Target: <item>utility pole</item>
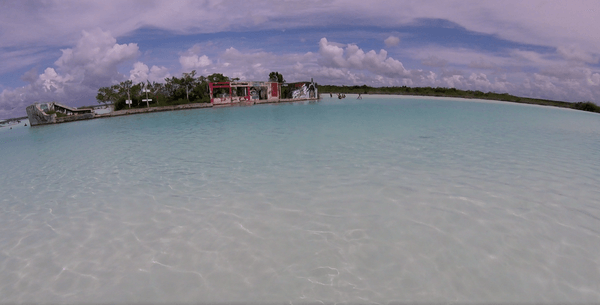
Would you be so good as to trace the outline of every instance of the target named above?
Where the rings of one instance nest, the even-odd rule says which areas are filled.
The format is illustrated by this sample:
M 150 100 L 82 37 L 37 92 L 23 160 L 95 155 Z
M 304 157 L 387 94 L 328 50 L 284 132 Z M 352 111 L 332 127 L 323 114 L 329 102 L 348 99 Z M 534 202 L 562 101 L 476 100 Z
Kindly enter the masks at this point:
M 127 84 L 127 88 L 128 100 L 126 100 L 126 104 L 130 105 L 129 106 L 130 109 L 131 107 L 132 101 L 130 97 L 130 86 L 128 82 Z
M 146 87 L 146 84 L 143 84 L 143 87 L 142 92 L 145 92 L 146 94 L 146 99 L 141 100 L 144 101 L 147 103 L 147 108 L 149 108 L 149 102 L 153 100 L 148 98 L 148 94 L 150 91 L 150 89 Z

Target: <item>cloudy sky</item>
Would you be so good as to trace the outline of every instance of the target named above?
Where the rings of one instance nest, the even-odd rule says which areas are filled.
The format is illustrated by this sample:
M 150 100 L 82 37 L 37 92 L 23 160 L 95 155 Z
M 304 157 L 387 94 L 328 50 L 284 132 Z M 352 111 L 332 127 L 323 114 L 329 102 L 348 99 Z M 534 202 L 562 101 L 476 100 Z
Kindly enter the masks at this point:
M 322 84 L 386 86 L 436 86 L 498 92 L 524 96 L 569 101 L 600 101 L 600 1 L 520 1 L 384 0 L 376 1 L 354 0 L 260 0 L 231 1 L 223 0 L 183 1 L 54 1 L 0 0 L 0 119 L 25 115 L 25 106 L 35 102 L 55 101 L 74 106 L 93 105 L 98 88 L 129 79 L 135 81 L 159 81 L 193 70 L 205 76 L 216 72 L 246 80 L 266 80 L 270 71 L 280 71 L 288 82 L 313 79 Z

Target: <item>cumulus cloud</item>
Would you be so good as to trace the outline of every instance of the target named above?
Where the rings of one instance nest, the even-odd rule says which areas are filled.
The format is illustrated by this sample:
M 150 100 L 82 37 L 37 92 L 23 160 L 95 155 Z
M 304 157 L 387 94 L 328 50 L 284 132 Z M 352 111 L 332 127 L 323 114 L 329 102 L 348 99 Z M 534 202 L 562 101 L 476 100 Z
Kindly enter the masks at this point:
M 403 43 L 403 47 L 376 51 L 354 44 L 338 43 L 318 35 L 315 40 L 318 52 L 294 53 L 273 50 L 243 43 L 224 46 L 222 40 L 217 43 L 221 49 L 216 51 L 216 45 L 201 44 L 181 52 L 172 49 L 172 54 L 179 54 L 178 60 L 183 73 L 195 70 L 201 75 L 220 73 L 245 80 L 266 80 L 270 71 L 279 71 L 289 82 L 313 79 L 322 84 L 388 86 L 440 86 L 471 90 L 506 92 L 517 95 L 572 101 L 591 100 L 596 102 L 600 93 L 600 72 L 597 66 L 599 59 L 598 55 L 577 44 L 565 44 L 549 51 L 538 48 L 519 48 L 488 51 L 463 47 L 448 47 L 436 45 L 414 47 Z M 88 105 L 94 103 L 98 87 L 108 85 L 128 78 L 136 82 L 147 81 L 161 81 L 170 76 L 170 70 L 163 66 L 148 65 L 136 60 L 140 52 L 138 46 L 132 43 L 119 44 L 110 32 L 94 29 L 81 32 L 79 40 L 61 51 L 61 55 L 51 67 L 40 69 L 41 73 L 35 68 L 24 73 L 21 79 L 29 84 L 24 87 L 13 89 L 4 89 L 0 95 L 0 117 L 18 110 L 21 116 L 25 106 L 34 102 L 54 100 L 73 105 Z M 389 46 L 400 42 L 390 35 L 384 42 Z M 127 76 L 119 72 L 129 71 Z
M 150 68 L 145 64 L 141 62 L 135 62 L 131 71 L 130 69 L 130 74 L 129 79 L 136 83 L 144 82 L 148 81 L 153 82 L 164 82 L 164 79 L 170 77 L 170 73 L 166 67 L 159 67 L 154 65 Z
M 13 48 L 0 51 L 0 74 L 27 67 L 44 56 L 23 46 L 61 46 L 73 44 L 80 38 L 81 29 L 89 30 L 97 25 L 109 31 L 116 37 L 123 37 L 143 28 L 152 28 L 180 34 L 211 33 L 244 30 L 263 30 L 304 28 L 307 23 L 316 28 L 320 27 L 354 25 L 390 28 L 410 24 L 423 19 L 444 20 L 468 31 L 495 36 L 503 39 L 528 45 L 546 46 L 557 50 L 557 54 L 570 61 L 591 64 L 595 64 L 599 61 L 600 31 L 595 30 L 600 24 L 597 14 L 600 9 L 600 1 L 583 0 L 574 5 L 567 1 L 547 1 L 543 0 L 469 1 L 454 0 L 438 1 L 391 1 L 379 2 L 357 1 L 311 1 L 309 5 L 301 1 L 250 1 L 237 2 L 234 10 L 229 2 L 221 0 L 212 0 L 207 2 L 189 1 L 149 1 L 141 5 L 136 1 L 98 0 L 74 3 L 62 1 L 45 1 L 41 4 L 37 2 L 16 1 L 0 10 L 0 39 L 3 48 Z M 207 68 L 218 59 L 201 54 L 179 58 L 182 67 L 196 69 Z M 388 48 L 399 44 L 400 38 L 390 35 L 384 42 Z M 360 11 L 360 22 L 347 16 L 356 16 Z M 501 63 L 486 61 L 501 67 Z M 454 63 L 450 58 L 438 57 Z M 473 59 L 464 54 L 463 58 Z
M 67 83 L 73 80 L 73 76 L 67 74 L 63 76 L 57 73 L 54 68 L 49 68 L 45 69 L 44 73 L 40 74 L 38 78 L 35 83 L 36 87 L 40 88 L 46 92 L 57 93 L 64 93 L 64 87 L 69 84 Z
M 377 52 L 373 50 L 366 52 L 357 45 L 353 44 L 346 45 L 329 41 L 323 37 L 319 42 L 319 57 L 317 61 L 321 68 L 311 70 L 315 75 L 326 78 L 326 83 L 351 84 L 367 84 L 375 86 L 433 86 L 452 87 L 470 90 L 495 91 L 504 92 L 509 89 L 505 75 L 495 75 L 491 80 L 489 75 L 481 72 L 468 72 L 463 69 L 483 68 L 499 70 L 493 63 L 501 58 L 492 55 L 482 56 L 474 56 L 482 54 L 474 51 L 469 51 L 474 55 L 469 58 L 480 58 L 477 60 L 463 59 L 462 64 L 453 71 L 445 68 L 451 63 L 446 58 L 451 58 L 465 52 L 462 50 L 453 50 L 454 54 L 448 54 L 448 49 L 438 52 L 434 52 L 421 58 L 421 62 L 426 66 L 437 68 L 441 68 L 441 75 L 434 71 L 419 69 L 407 69 L 400 61 L 388 56 L 387 50 L 381 50 Z M 420 57 L 427 52 L 412 52 Z
M 423 65 L 439 71 L 433 83 L 434 86 L 451 87 L 467 90 L 491 91 L 529 97 L 568 101 L 573 102 L 588 100 L 598 102 L 598 97 L 600 93 L 600 72 L 598 68 L 588 65 L 596 60 L 593 54 L 583 52 L 576 48 L 559 48 L 555 53 L 551 52 L 542 53 L 537 51 L 517 49 L 508 49 L 503 52 L 496 52 L 459 48 L 433 46 L 426 48 L 403 48 L 401 53 L 408 57 L 420 60 Z
M 400 40 L 398 37 L 394 36 L 389 36 L 388 38 L 384 40 L 385 45 L 389 47 L 396 46 L 399 44 Z
M 328 42 L 327 38 L 322 38 L 319 43 L 319 53 L 321 56 L 319 63 L 325 66 L 351 69 L 366 70 L 372 73 L 392 78 L 397 77 L 410 77 L 410 72 L 406 70 L 401 62 L 388 56 L 386 50 L 381 49 L 378 53 L 373 50 L 365 52 L 356 45 L 352 44 L 342 47 L 337 44 Z
M 220 73 L 233 78 L 238 78 L 242 80 L 256 81 L 267 80 L 270 72 L 277 71 L 283 74 L 287 82 L 292 82 L 310 79 L 310 74 L 308 71 L 316 67 L 317 54 L 311 52 L 303 53 L 288 53 L 280 54 L 259 50 L 239 50 L 233 47 L 229 47 L 223 52 L 218 55 L 211 65 L 202 70 L 202 74 Z
M 64 73 L 86 85 L 97 86 L 123 79 L 122 76 L 117 70 L 118 65 L 126 61 L 134 59 L 138 55 L 139 51 L 137 44 L 132 43 L 128 44 L 117 44 L 115 38 L 108 32 L 103 31 L 99 29 L 95 29 L 91 31 L 82 31 L 82 36 L 74 48 L 62 49 L 62 55 L 55 63 L 59 70 Z
M 187 56 L 184 55 L 180 56 L 179 61 L 182 67 L 182 69 L 187 70 L 191 70 L 203 68 L 208 66 L 213 63 L 212 62 L 208 57 L 209 56 L 203 55 L 200 56 L 196 55 L 191 55 Z
M 139 52 L 138 46 L 132 43 L 128 44 L 117 44 L 116 40 L 110 33 L 97 29 L 89 31 L 82 31 L 81 37 L 74 47 L 61 50 L 63 54 L 55 62 L 55 67 L 48 67 L 40 74 L 36 76 L 31 69 L 21 78 L 29 82 L 26 86 L 13 89 L 4 89 L 0 95 L 0 115 L 7 115 L 11 113 L 23 114 L 26 106 L 35 102 L 55 101 L 74 106 L 90 105 L 95 103 L 95 96 L 99 87 L 108 85 L 124 80 L 125 76 L 118 72 L 118 67 L 135 58 Z M 150 71 L 149 75 L 158 75 L 165 72 L 163 68 L 154 68 L 154 74 Z M 142 70 L 142 66 L 138 65 L 138 70 Z
M 211 44 L 209 43 L 204 45 L 196 44 L 190 48 L 180 54 L 179 58 L 179 62 L 181 66 L 182 71 L 187 73 L 195 69 L 200 74 L 207 72 L 210 66 L 213 65 L 213 61 L 205 54 L 203 54 L 203 48 Z

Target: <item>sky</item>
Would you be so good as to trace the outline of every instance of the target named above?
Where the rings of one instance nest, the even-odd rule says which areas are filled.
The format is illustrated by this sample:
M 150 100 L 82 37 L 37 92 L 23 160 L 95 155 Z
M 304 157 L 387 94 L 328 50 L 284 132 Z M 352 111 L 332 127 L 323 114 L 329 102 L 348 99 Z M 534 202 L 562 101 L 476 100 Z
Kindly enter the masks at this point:
M 450 87 L 572 102 L 589 101 L 600 103 L 600 1 L 444 0 L 389 1 L 339 0 L 273 0 L 136 1 L 0 0 L 0 118 L 26 116 L 25 107 L 33 103 L 54 101 L 75 107 L 98 104 L 95 97 L 100 87 L 109 86 L 128 79 L 138 82 L 152 81 L 163 82 L 165 78 L 196 70 L 197 74 L 206 76 L 217 73 L 250 81 L 266 81 L 271 70 L 280 72 L 288 82 L 313 80 L 320 84 L 345 85 Z

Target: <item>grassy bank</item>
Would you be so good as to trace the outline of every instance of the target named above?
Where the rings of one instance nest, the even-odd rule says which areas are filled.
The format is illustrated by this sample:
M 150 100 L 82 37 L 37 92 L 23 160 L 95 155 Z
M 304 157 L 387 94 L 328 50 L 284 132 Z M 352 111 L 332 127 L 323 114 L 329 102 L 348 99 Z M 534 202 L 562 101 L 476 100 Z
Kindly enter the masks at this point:
M 455 89 L 456 88 L 408 87 L 404 86 L 400 87 L 370 87 L 365 85 L 361 86 L 345 86 L 323 85 L 318 85 L 319 92 L 322 94 L 335 93 L 358 94 L 383 94 L 404 95 L 427 96 L 446 97 L 465 98 L 503 101 L 519 103 L 551 106 L 575 109 L 585 111 L 600 113 L 600 106 L 590 102 L 585 102 L 571 103 L 567 102 L 514 96 L 506 93 L 498 93 Z

